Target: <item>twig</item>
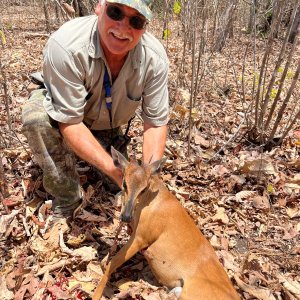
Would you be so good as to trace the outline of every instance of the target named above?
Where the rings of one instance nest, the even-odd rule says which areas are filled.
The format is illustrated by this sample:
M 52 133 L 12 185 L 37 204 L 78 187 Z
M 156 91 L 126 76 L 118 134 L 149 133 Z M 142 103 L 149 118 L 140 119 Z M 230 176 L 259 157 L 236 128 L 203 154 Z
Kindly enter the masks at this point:
M 192 27 L 193 25 L 193 29 L 192 34 L 193 32 L 192 39 L 192 70 L 191 87 L 190 91 L 189 108 L 189 120 L 188 139 L 188 153 L 186 154 L 190 155 L 191 138 L 192 122 L 192 111 L 194 100 L 195 79 L 195 74 L 196 71 L 195 66 L 195 57 L 196 37 L 196 26 L 195 21 L 197 14 L 197 9 L 195 9 L 195 15 L 192 19 L 193 22 Z
M 22 222 L 25 229 L 25 231 L 27 236 L 30 237 L 31 235 L 28 224 L 27 225 L 26 219 L 23 215 L 22 218 Z
M 9 108 L 9 100 L 7 84 L 7 80 L 6 75 L 4 70 L 4 66 L 0 59 L 0 70 L 3 80 L 2 84 L 4 91 L 4 97 L 5 105 L 7 116 L 7 122 L 10 130 L 12 130 L 11 118 Z
M 2 160 L 2 155 L 0 155 L 0 192 L 3 197 L 4 198 L 8 196 L 9 195 L 8 188 L 7 180 L 5 176 L 4 168 Z
M 65 14 L 62 14 L 64 19 L 67 20 L 71 20 L 71 19 L 64 8 L 63 7 L 59 2 L 58 0 L 54 0 L 63 12 Z M 67 19 L 65 17 L 66 15 Z
M 26 37 L 49 37 L 49 33 L 45 33 L 33 32 L 25 32 L 22 34 Z
M 246 115 L 245 114 L 244 118 L 240 124 L 236 132 L 224 145 L 224 146 L 217 151 L 212 158 L 210 158 L 208 162 L 210 162 L 226 148 L 226 146 L 234 140 L 241 129 L 241 128 L 244 123 L 246 119 Z
M 116 250 L 117 248 L 117 242 L 118 236 L 124 224 L 125 223 L 121 222 L 120 223 L 116 231 L 115 240 L 114 238 L 113 244 L 109 250 L 107 258 L 107 260 L 108 262 Z
M 70 258 L 72 259 L 65 259 L 61 260 L 58 262 L 51 265 L 47 265 L 41 268 L 35 275 L 38 276 L 45 274 L 47 272 L 51 272 L 64 267 L 71 264 L 72 263 L 77 260 L 74 258 Z

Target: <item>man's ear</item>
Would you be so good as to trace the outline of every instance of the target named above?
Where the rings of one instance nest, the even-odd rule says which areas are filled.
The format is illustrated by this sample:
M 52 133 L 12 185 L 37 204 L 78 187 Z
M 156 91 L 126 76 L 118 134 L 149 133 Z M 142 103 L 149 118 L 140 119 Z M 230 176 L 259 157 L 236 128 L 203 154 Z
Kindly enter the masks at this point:
M 103 10 L 105 3 L 105 1 L 104 0 L 100 0 L 100 2 L 99 0 L 95 8 L 95 14 L 98 16 L 100 16 Z
M 98 2 L 95 8 L 95 13 L 98 17 L 100 15 L 101 7 L 100 3 Z
M 149 165 L 149 167 L 151 174 L 156 174 L 161 172 L 162 168 L 162 167 L 166 161 L 167 159 L 168 158 L 163 158 L 161 159 L 156 161 Z
M 113 160 L 114 163 L 116 167 L 123 170 L 128 164 L 129 163 L 125 157 L 118 151 L 112 146 L 111 147 L 111 152 Z

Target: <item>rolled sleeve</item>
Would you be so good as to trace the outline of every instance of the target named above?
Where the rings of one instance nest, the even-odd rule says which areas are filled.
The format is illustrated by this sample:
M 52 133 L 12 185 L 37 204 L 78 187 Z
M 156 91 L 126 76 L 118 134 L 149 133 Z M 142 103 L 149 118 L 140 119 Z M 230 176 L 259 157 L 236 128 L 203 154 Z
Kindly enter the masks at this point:
M 142 112 L 141 116 L 145 122 L 154 126 L 162 126 L 168 124 L 169 112 L 169 102 L 168 87 L 167 83 L 168 79 L 168 62 L 160 61 L 160 63 L 156 65 L 155 69 L 152 74 L 150 74 L 146 83 L 143 95 Z
M 87 92 L 84 83 L 84 78 L 85 72 L 80 60 L 60 46 L 54 39 L 50 39 L 44 53 L 44 59 L 43 72 L 46 86 L 48 93 L 44 103 L 45 110 L 46 110 L 50 117 L 59 122 L 74 124 L 79 123 L 83 120 L 84 114 L 85 98 L 86 100 Z

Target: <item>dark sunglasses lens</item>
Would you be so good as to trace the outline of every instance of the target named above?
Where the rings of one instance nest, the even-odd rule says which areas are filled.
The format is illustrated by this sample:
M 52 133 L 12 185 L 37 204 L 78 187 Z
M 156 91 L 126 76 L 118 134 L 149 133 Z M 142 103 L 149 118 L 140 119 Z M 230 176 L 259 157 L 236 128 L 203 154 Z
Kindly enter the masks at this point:
M 119 21 L 123 19 L 124 17 L 123 11 L 118 7 L 113 5 L 108 5 L 106 9 L 106 13 L 108 17 L 115 21 Z
M 124 19 L 125 15 L 122 9 L 117 6 L 113 5 L 107 5 L 106 12 L 107 16 L 113 20 L 116 21 L 120 21 Z M 143 18 L 139 16 L 131 16 L 133 17 L 129 17 L 129 20 L 130 26 L 134 28 L 134 29 L 141 30 L 145 28 L 147 22 L 146 19 Z
M 140 30 L 144 28 L 146 24 L 146 20 L 141 17 L 137 16 L 132 16 L 131 18 L 130 16 L 129 22 L 131 26 L 135 29 Z

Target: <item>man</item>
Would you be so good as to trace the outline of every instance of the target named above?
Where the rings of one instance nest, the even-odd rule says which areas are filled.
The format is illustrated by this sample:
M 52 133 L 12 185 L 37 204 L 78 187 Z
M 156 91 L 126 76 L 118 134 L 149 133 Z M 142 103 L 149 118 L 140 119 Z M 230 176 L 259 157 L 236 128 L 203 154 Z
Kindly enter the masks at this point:
M 125 0 L 121 1 L 109 0 L 99 2 L 96 8 L 96 16 L 83 17 L 69 21 L 51 36 L 44 51 L 43 77 L 46 89 L 40 89 L 33 92 L 23 109 L 23 130 L 36 160 L 43 170 L 43 183 L 46 190 L 54 197 L 53 202 L 54 218 L 70 217 L 81 202 L 79 179 L 76 169 L 73 152 L 108 176 L 121 188 L 122 176 L 120 169 L 116 168 L 106 148 L 120 133 L 119 127 L 127 123 L 134 115 L 136 108 L 141 105 L 144 123 L 143 146 L 143 159 L 145 163 L 160 159 L 163 155 L 167 133 L 168 107 L 167 75 L 168 71 L 168 60 L 162 45 L 150 34 L 146 32 L 146 27 L 152 16 L 150 6 L 153 1 L 147 0 Z

